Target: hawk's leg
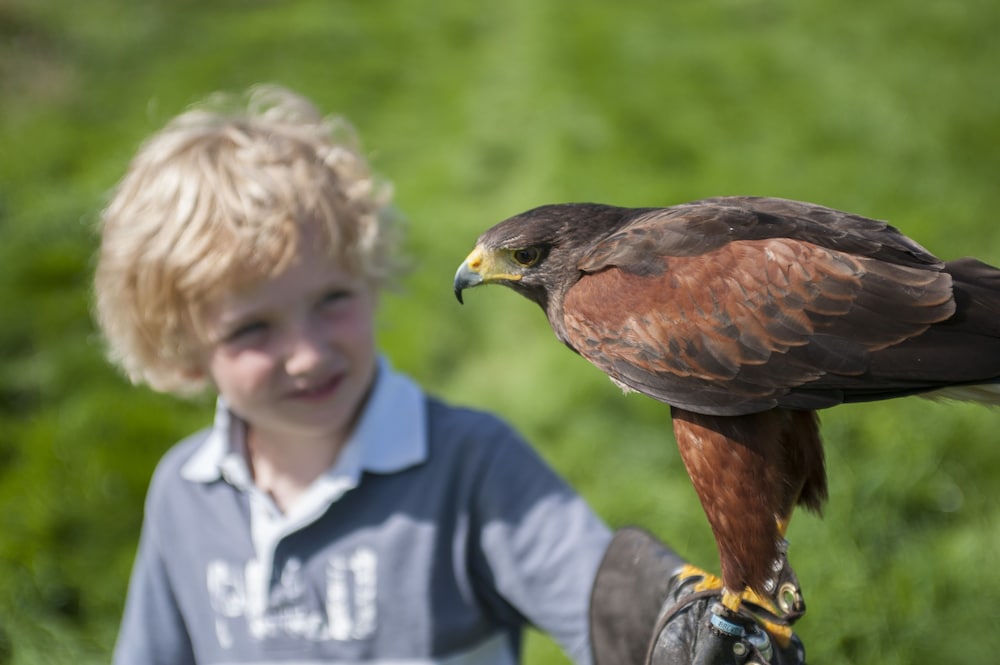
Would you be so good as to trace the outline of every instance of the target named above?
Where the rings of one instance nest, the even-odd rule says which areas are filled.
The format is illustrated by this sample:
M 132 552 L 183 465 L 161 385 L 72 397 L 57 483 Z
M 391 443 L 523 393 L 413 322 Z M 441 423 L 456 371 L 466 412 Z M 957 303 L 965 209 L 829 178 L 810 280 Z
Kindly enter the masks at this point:
M 734 615 L 746 604 L 746 609 L 758 614 L 779 642 L 785 644 L 792 634 L 787 624 L 800 616 L 804 608 L 797 580 L 787 562 L 787 544 L 784 538 L 796 503 L 817 509 L 825 495 L 825 476 L 816 418 L 812 412 L 798 412 L 779 409 L 742 416 L 717 417 L 694 413 L 675 408 L 672 413 L 676 438 L 683 459 L 717 541 L 722 567 L 722 606 Z

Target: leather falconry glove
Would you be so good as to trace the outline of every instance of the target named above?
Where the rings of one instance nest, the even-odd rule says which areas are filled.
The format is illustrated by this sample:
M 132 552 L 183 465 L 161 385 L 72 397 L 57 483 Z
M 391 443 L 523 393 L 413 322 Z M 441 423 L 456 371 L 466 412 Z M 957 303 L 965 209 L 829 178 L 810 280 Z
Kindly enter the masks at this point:
M 784 557 L 776 574 L 774 599 L 759 599 L 760 604 L 745 600 L 735 615 L 720 604 L 722 587 L 718 578 L 691 566 L 646 531 L 634 527 L 617 530 L 597 573 L 591 600 L 591 641 L 595 665 L 805 665 L 805 652 L 802 643 L 790 627 L 805 611 L 796 577 Z

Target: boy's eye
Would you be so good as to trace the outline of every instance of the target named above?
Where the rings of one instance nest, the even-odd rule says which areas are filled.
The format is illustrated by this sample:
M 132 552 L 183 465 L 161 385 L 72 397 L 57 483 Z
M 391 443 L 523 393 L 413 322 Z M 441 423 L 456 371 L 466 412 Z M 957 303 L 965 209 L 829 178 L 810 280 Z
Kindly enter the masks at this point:
M 253 335 L 262 333 L 267 330 L 267 324 L 262 321 L 251 321 L 237 327 L 224 336 L 224 341 L 230 343 L 244 341 Z
M 351 292 L 344 289 L 335 289 L 323 295 L 321 299 L 321 304 L 333 304 L 345 300 L 351 296 Z

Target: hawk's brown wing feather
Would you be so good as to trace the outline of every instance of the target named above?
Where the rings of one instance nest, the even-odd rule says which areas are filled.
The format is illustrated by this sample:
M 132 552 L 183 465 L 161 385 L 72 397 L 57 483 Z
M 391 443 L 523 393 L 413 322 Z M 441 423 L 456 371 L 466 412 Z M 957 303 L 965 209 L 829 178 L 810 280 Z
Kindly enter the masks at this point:
M 648 267 L 656 271 L 655 256 L 695 256 L 707 253 L 735 240 L 759 240 L 771 238 L 791 238 L 848 254 L 875 258 L 895 264 L 940 269 L 943 264 L 936 256 L 885 222 L 809 203 L 769 197 L 717 197 L 660 209 L 636 209 L 626 225 L 606 239 L 595 244 L 578 263 L 582 271 L 596 270 L 609 265 L 628 265 L 634 273 Z
M 587 273 L 565 293 L 563 319 L 567 340 L 582 355 L 624 385 L 677 406 L 699 412 L 728 415 L 758 411 L 780 405 L 812 409 L 842 402 L 837 376 L 858 376 L 868 371 L 870 353 L 922 334 L 932 323 L 946 319 L 954 312 L 950 276 L 938 270 L 893 264 L 785 237 L 729 241 L 698 255 L 689 251 L 695 241 L 687 242 L 681 256 L 650 254 L 652 243 L 642 251 L 642 265 L 635 269 L 628 258 L 635 256 L 634 237 L 618 233 L 590 254 L 584 266 Z M 809 384 L 809 392 L 797 403 L 790 397 L 797 387 Z

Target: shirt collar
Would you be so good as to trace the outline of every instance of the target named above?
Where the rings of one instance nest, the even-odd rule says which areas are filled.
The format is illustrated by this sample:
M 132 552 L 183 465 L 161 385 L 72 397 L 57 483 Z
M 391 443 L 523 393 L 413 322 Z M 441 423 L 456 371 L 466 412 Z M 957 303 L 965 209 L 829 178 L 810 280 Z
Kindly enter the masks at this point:
M 357 484 L 362 472 L 393 473 L 424 462 L 427 457 L 427 436 L 425 398 L 422 389 L 408 377 L 393 370 L 385 358 L 380 357 L 373 390 L 364 408 L 358 423 L 334 465 L 320 478 L 322 483 L 337 477 L 340 485 L 347 478 L 352 486 Z M 252 481 L 245 459 L 245 423 L 229 410 L 223 399 L 219 398 L 212 427 L 206 439 L 180 470 L 182 477 L 193 482 L 208 483 L 223 479 L 241 489 L 249 487 Z

